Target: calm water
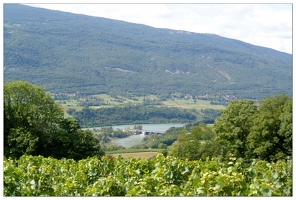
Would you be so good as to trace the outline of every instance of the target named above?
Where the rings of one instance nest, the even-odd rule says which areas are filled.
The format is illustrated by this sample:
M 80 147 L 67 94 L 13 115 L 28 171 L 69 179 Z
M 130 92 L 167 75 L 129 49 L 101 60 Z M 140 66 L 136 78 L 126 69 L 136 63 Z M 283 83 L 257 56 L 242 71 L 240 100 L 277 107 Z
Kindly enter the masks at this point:
M 117 145 L 120 145 L 126 148 L 129 148 L 136 145 L 141 144 L 142 140 L 145 136 L 142 134 L 138 135 L 133 135 L 126 138 L 118 138 L 110 140 Z M 143 131 L 156 132 L 164 133 L 167 130 L 172 127 L 182 127 L 186 124 L 142 124 L 142 129 Z M 114 130 L 115 129 L 133 129 L 134 125 L 121 125 L 117 126 L 112 126 Z M 94 129 L 100 129 L 100 127 L 94 127 L 92 128 L 87 128 L 91 130 Z
M 136 145 L 138 145 L 142 143 L 142 140 L 145 136 L 142 134 L 138 135 L 134 135 L 124 138 L 119 138 L 113 139 L 110 141 L 119 146 L 124 146 L 122 147 L 128 148 L 132 147 Z
M 167 130 L 172 127 L 182 127 L 186 124 L 142 124 L 142 129 L 143 131 L 158 132 L 164 133 Z M 114 130 L 115 129 L 133 129 L 134 127 L 134 125 L 119 125 L 117 126 L 112 126 Z M 82 130 L 91 129 L 89 130 L 98 129 L 98 130 L 102 127 L 93 127 L 89 128 L 82 128 Z

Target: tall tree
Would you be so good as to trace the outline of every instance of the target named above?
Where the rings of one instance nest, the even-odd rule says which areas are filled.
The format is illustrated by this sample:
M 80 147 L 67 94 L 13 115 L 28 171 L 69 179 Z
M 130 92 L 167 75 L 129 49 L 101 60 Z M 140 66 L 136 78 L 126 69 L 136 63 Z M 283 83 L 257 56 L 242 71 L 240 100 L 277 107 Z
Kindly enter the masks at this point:
M 54 129 L 55 127 L 63 117 L 63 111 L 59 105 L 55 104 L 50 96 L 42 87 L 21 81 L 5 83 L 4 88 L 4 143 L 5 155 L 19 156 L 32 153 L 36 147 L 39 136 L 48 130 Z
M 292 141 L 293 143 L 292 134 L 293 136 L 292 129 L 293 124 L 292 115 L 292 98 L 288 98 L 283 108 L 283 112 L 280 116 L 281 123 L 280 128 L 278 133 L 283 140 L 284 141 L 283 146 L 284 151 L 286 155 L 292 155 Z
M 75 120 L 65 120 L 62 108 L 57 103 L 56 105 L 50 95 L 42 87 L 21 81 L 17 81 L 15 82 L 9 82 L 4 85 L 4 155 L 8 157 L 19 157 L 25 154 L 49 156 L 60 158 L 64 157 L 66 158 L 81 159 L 90 156 L 98 155 L 99 156 L 103 154 L 100 150 L 99 141 L 88 131 L 82 131 L 77 121 Z
M 247 137 L 250 133 L 250 129 L 253 125 L 254 116 L 257 111 L 257 107 L 252 100 L 235 100 L 230 103 L 225 110 L 222 111 L 222 115 L 216 120 L 214 124 L 213 129 L 215 133 L 215 142 L 222 147 L 221 150 L 220 155 L 227 159 L 230 152 L 237 157 L 245 157 L 247 150 Z
M 251 156 L 254 157 L 270 161 L 275 161 L 279 159 L 284 159 L 288 156 L 291 156 L 292 150 L 292 99 L 286 95 L 282 94 L 273 97 L 269 97 L 265 99 L 260 103 L 259 107 L 259 111 L 256 116 L 254 120 L 254 124 L 248 137 L 248 145 L 249 151 Z
M 200 124 L 202 125 L 191 127 L 191 132 L 185 132 L 183 128 L 182 134 L 178 137 L 177 143 L 173 145 L 172 154 L 174 156 L 184 159 L 195 160 L 200 159 L 205 157 L 203 156 L 209 153 L 203 147 L 208 146 L 209 142 L 213 136 L 213 134 L 211 130 L 204 124 Z

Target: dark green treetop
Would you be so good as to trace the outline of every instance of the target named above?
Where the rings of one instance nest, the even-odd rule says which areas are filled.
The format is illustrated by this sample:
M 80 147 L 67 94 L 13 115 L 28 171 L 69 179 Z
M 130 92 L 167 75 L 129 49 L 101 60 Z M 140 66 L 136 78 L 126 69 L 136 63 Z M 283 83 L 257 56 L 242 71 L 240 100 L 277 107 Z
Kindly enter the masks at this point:
M 57 158 L 67 158 L 80 159 L 89 156 L 101 155 L 100 147 L 98 145 L 99 141 L 93 137 L 90 131 L 82 131 L 77 121 L 75 120 L 64 120 L 64 113 L 61 107 L 53 101 L 49 94 L 45 92 L 44 88 L 22 81 L 17 81 L 15 82 L 7 82 L 4 86 L 4 155 L 8 157 L 13 157 L 17 158 L 25 154 L 30 155 L 36 155 L 49 156 Z

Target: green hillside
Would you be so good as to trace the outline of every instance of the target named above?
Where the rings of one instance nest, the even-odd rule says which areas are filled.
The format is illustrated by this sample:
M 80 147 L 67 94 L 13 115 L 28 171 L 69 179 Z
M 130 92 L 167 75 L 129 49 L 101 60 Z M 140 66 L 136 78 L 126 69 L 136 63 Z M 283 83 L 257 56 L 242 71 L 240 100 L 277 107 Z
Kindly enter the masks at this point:
M 132 94 L 141 96 L 152 94 L 168 97 L 173 93 L 188 94 L 195 96 L 208 95 L 213 97 L 222 98 L 228 95 L 240 98 L 262 99 L 269 95 L 279 93 L 292 94 L 292 55 L 267 48 L 256 46 L 243 42 L 218 36 L 213 34 L 201 34 L 175 30 L 154 28 L 140 24 L 129 23 L 121 21 L 55 11 L 16 4 L 4 4 L 4 82 L 16 80 L 27 80 L 32 83 L 43 86 L 47 90 L 54 93 L 111 94 L 121 95 Z

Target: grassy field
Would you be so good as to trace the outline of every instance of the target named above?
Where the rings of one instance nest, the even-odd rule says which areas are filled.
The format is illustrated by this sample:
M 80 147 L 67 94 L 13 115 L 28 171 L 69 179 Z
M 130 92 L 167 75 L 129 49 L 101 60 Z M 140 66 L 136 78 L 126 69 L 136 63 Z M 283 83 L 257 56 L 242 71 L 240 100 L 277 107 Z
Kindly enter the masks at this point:
M 167 106 L 168 107 L 177 107 L 187 109 L 195 109 L 199 110 L 209 108 L 218 110 L 223 109 L 226 107 L 222 105 L 212 105 L 211 106 L 210 101 L 200 100 L 196 100 L 196 102 L 193 102 L 195 101 L 191 99 L 185 100 L 187 99 L 176 99 L 174 100 L 162 101 L 163 105 Z
M 119 154 L 130 153 L 134 153 L 149 152 L 159 152 L 163 150 L 164 149 L 132 149 L 128 148 L 126 149 L 122 149 L 115 151 L 106 151 L 106 154 Z
M 151 158 L 155 156 L 160 152 L 164 150 L 162 149 L 121 149 L 121 150 L 106 152 L 106 155 L 110 155 L 114 157 L 116 157 L 118 155 L 122 155 L 122 157 L 126 157 L 141 158 Z
M 212 105 L 211 106 L 210 101 L 202 100 L 184 99 L 176 99 L 163 101 L 159 101 L 160 105 L 153 105 L 156 107 L 164 106 L 171 107 L 175 107 L 185 109 L 194 109 L 198 111 L 209 108 L 217 110 L 221 110 L 225 108 L 227 106 L 219 105 Z M 130 99 L 123 97 L 118 97 L 118 99 L 112 97 L 106 94 L 100 94 L 96 95 L 92 95 L 99 98 L 103 100 L 105 103 L 104 105 L 96 106 L 91 106 L 88 108 L 96 109 L 112 107 L 117 106 L 123 106 L 127 104 L 127 103 L 138 104 L 142 104 L 144 101 L 144 97 L 136 97 L 135 96 L 136 100 Z M 71 99 L 67 100 L 57 100 L 56 103 L 60 104 L 62 107 L 64 111 L 64 117 L 69 119 L 73 117 L 66 112 L 69 108 L 74 109 L 77 111 L 81 111 L 84 107 L 79 105 L 86 100 L 84 99 Z M 150 97 L 145 97 L 148 98 L 153 99 L 157 99 L 157 97 L 153 95 L 148 96 Z
M 140 152 L 138 153 L 120 153 L 121 156 L 125 158 L 129 157 L 138 158 L 146 158 L 146 159 L 154 157 L 159 153 L 157 152 Z M 117 154 L 107 154 L 105 155 L 110 155 L 114 157 L 116 157 L 119 153 Z
M 222 105 L 212 105 L 211 106 L 210 101 L 202 100 L 198 100 L 194 101 L 193 99 L 176 99 L 172 100 L 160 101 L 161 105 L 162 106 L 173 107 L 177 107 L 187 109 L 194 109 L 199 110 L 209 108 L 219 110 L 226 108 Z M 119 106 L 123 106 L 127 103 L 141 104 L 144 100 L 144 97 L 135 97 L 139 100 L 138 101 L 130 99 L 123 97 L 119 97 L 120 101 L 106 94 L 101 94 L 97 95 L 92 95 L 104 100 L 104 102 L 108 102 L 108 105 L 94 106 L 90 106 L 90 108 L 96 109 L 108 107 Z M 56 101 L 56 102 L 61 104 L 64 109 L 64 111 L 68 110 L 70 108 L 76 109 L 78 111 L 82 110 L 84 106 L 78 106 L 80 105 L 78 104 L 82 102 L 82 100 L 71 100 L 60 101 Z M 148 97 L 150 98 L 157 99 L 157 97 L 152 95 Z

